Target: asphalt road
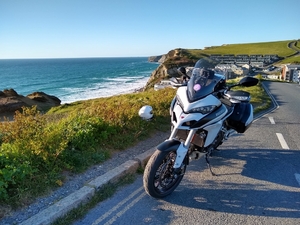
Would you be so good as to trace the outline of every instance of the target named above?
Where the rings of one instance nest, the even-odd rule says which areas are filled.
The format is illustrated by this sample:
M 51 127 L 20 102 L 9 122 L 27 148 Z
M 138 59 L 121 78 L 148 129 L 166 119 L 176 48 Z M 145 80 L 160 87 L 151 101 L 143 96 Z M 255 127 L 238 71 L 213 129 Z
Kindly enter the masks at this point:
M 73 224 L 125 224 L 153 224 L 157 225 L 164 224 L 231 224 L 300 224 L 300 125 L 300 86 L 295 84 L 268 82 L 264 84 L 270 91 L 279 105 L 277 109 L 256 120 L 245 134 L 235 135 L 220 147 L 221 152 L 216 152 L 211 159 L 213 170 L 219 176 L 212 176 L 206 166 L 204 158 L 192 162 L 188 168 L 186 174 L 178 188 L 169 196 L 161 200 L 154 199 L 148 196 L 143 189 L 142 178 L 140 174 L 135 182 L 119 190 L 112 198 L 100 203 L 83 218 Z

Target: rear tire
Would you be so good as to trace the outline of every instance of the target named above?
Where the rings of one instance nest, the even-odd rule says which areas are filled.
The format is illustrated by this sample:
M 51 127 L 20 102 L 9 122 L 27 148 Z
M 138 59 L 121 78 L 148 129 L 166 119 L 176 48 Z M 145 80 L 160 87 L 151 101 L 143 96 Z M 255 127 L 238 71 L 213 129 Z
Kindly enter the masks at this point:
M 174 191 L 181 181 L 184 175 L 186 168 L 186 164 L 183 164 L 181 168 L 175 174 L 174 168 L 173 168 L 177 154 L 176 151 L 171 151 L 167 152 L 156 150 L 149 160 L 145 168 L 143 179 L 144 188 L 147 194 L 155 198 L 163 198 L 170 194 Z

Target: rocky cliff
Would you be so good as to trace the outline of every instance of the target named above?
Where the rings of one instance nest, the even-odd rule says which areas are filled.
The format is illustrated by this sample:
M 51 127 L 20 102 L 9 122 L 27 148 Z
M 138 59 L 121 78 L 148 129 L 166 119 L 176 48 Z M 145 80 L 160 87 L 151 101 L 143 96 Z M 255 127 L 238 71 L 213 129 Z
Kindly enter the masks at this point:
M 35 92 L 26 96 L 20 95 L 13 89 L 6 89 L 2 91 L 0 91 L 0 116 L 1 118 L 5 116 L 5 117 L 12 118 L 15 112 L 22 109 L 22 107 L 28 107 L 37 106 L 37 110 L 44 112 L 55 106 L 59 106 L 61 102 L 61 100 L 55 96 L 49 95 L 43 92 Z
M 191 59 L 186 56 L 185 54 L 185 50 L 183 49 L 175 49 L 170 51 L 166 54 L 158 56 L 153 56 L 148 58 L 148 61 L 153 62 L 159 62 L 160 64 L 157 69 L 153 71 L 148 81 L 143 90 L 148 90 L 154 87 L 155 84 L 160 82 L 161 80 L 165 80 L 170 78 L 173 77 L 178 77 L 180 76 L 177 71 L 177 69 L 181 66 L 194 66 L 195 62 L 196 62 L 195 59 Z
M 150 62 L 154 62 L 163 63 L 166 59 L 168 55 L 169 54 L 163 54 L 165 55 L 153 56 L 149 57 L 148 60 Z

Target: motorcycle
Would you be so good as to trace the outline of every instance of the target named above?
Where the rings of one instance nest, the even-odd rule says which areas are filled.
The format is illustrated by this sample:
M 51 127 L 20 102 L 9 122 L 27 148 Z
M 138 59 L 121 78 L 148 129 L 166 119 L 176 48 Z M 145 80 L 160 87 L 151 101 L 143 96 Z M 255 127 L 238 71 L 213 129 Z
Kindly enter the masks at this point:
M 181 84 L 176 84 L 177 89 L 176 94 L 170 105 L 171 127 L 171 133 L 168 139 L 158 145 L 156 150 L 150 158 L 145 168 L 143 178 L 143 185 L 147 194 L 155 198 L 163 198 L 169 195 L 175 190 L 182 180 L 190 161 L 205 156 L 207 165 L 212 175 L 216 175 L 212 170 L 209 159 L 213 151 L 226 140 L 235 133 L 244 133 L 250 126 L 253 120 L 253 108 L 250 102 L 251 97 L 249 92 L 240 90 L 232 91 L 231 88 L 238 86 L 242 86 L 247 87 L 254 86 L 258 83 L 258 79 L 247 76 L 242 78 L 237 84 L 227 86 L 224 74 L 217 71 L 214 67 L 217 64 L 208 58 L 203 58 L 197 61 L 192 71 L 191 77 L 187 76 L 184 66 L 178 70 L 184 77 L 185 82 Z

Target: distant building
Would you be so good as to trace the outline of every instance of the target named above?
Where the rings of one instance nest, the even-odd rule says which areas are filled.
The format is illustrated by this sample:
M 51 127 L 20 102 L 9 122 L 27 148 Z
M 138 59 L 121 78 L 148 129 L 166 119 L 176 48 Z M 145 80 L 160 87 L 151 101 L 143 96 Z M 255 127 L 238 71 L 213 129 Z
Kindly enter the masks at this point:
M 239 64 L 232 64 L 231 67 L 233 72 L 238 76 L 245 76 L 249 75 L 249 71 L 251 67 L 249 64 L 237 65 Z
M 237 76 L 231 69 L 227 69 L 226 68 L 225 73 L 224 75 L 227 80 L 231 79 L 235 79 Z
M 240 74 L 237 74 L 235 71 L 237 70 L 237 66 L 233 64 L 219 64 L 214 68 L 217 70 L 223 71 L 224 75 L 226 78 L 227 79 L 233 79 L 237 78 Z
M 223 55 L 217 54 L 213 54 L 209 56 L 211 57 L 210 58 L 219 62 L 223 64 L 234 64 L 241 65 L 248 64 L 252 66 L 261 67 L 271 64 L 279 60 L 280 58 L 279 59 L 278 55 L 254 55 L 238 54 L 240 55 L 228 54 Z
M 282 75 L 282 79 L 287 81 L 294 82 L 298 82 L 299 73 L 300 69 L 300 65 L 292 64 L 288 64 L 290 65 L 285 65 L 282 70 L 281 75 Z

